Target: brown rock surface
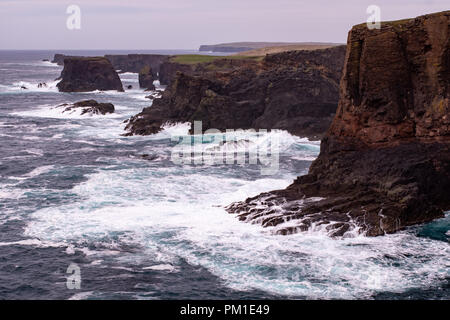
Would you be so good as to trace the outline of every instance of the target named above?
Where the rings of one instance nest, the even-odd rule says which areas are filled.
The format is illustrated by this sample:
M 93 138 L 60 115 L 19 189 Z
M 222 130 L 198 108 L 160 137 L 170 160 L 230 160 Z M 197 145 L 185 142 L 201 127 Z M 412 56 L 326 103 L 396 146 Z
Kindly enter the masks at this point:
M 450 209 L 450 125 L 449 95 L 450 75 L 450 10 L 406 20 L 383 23 L 381 30 L 368 30 L 364 24 L 353 27 L 348 36 L 346 59 L 341 85 L 339 106 L 331 127 L 322 141 L 320 155 L 313 163 L 307 175 L 300 177 L 286 189 L 263 194 L 229 206 L 228 211 L 239 215 L 241 220 L 275 227 L 275 233 L 288 234 L 314 228 L 324 228 L 333 236 L 341 236 L 361 232 L 371 236 L 395 232 L 407 226 L 425 222 L 443 216 L 443 211 Z

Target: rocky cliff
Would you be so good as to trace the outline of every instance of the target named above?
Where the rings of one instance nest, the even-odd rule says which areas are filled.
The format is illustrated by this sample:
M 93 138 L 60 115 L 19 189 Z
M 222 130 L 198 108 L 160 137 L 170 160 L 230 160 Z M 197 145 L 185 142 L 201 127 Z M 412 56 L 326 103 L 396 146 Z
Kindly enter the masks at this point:
M 52 63 L 56 63 L 61 66 L 65 65 L 64 64 L 64 59 L 67 58 L 71 58 L 74 56 L 69 56 L 62 54 L 55 54 L 53 59 L 52 62 Z
M 120 70 L 120 72 L 128 72 L 139 73 L 144 67 L 149 66 L 151 69 L 153 74 L 153 78 L 157 79 L 161 64 L 168 60 L 170 56 L 166 55 L 148 54 L 130 54 L 126 55 L 104 55 L 113 65 L 116 70 Z
M 130 54 L 126 55 L 105 55 L 104 57 L 108 59 L 112 64 L 116 70 L 120 70 L 120 72 L 130 72 L 137 73 L 141 71 L 144 67 L 148 66 L 151 68 L 153 77 L 157 80 L 160 67 L 160 65 L 168 60 L 170 56 L 168 55 L 144 54 Z M 80 58 L 76 56 L 67 56 L 63 54 L 55 54 L 52 62 L 62 66 L 64 65 L 64 59 L 69 58 Z
M 345 46 L 321 50 L 309 51 L 295 51 L 269 55 L 262 59 L 217 59 L 209 63 L 201 63 L 194 66 L 188 65 L 184 73 L 177 73 L 161 99 L 154 100 L 152 107 L 133 117 L 127 126 L 128 134 L 138 134 L 143 135 L 158 132 L 164 122 L 192 122 L 196 120 L 203 120 L 203 129 L 215 128 L 221 130 L 237 128 L 285 129 L 294 134 L 315 138 L 319 138 L 329 126 L 336 110 L 338 99 L 339 81 L 344 61 Z
M 64 59 L 64 68 L 62 71 L 60 78 L 62 79 L 57 85 L 60 92 L 84 92 L 98 90 L 111 90 L 124 91 L 121 81 L 118 75 L 109 60 L 103 57 L 73 57 Z
M 138 79 L 140 88 L 143 88 L 147 90 L 155 90 L 155 87 L 153 83 L 155 79 L 151 67 L 147 66 L 146 66 L 140 70 L 138 75 Z
M 158 78 L 160 82 L 161 85 L 169 85 L 176 76 L 177 72 L 181 72 L 185 74 L 192 74 L 194 71 L 194 66 L 189 64 L 183 64 L 175 62 L 169 60 L 161 64 Z
M 380 30 L 368 30 L 365 25 L 356 26 L 349 32 L 345 65 L 340 87 L 340 97 L 338 110 L 331 126 L 322 142 L 320 155 L 310 168 L 308 175 L 299 177 L 288 189 L 266 193 L 229 206 L 227 211 L 237 214 L 241 220 L 275 227 L 274 232 L 284 234 L 319 228 L 325 229 L 333 236 L 340 236 L 363 232 L 370 237 L 394 232 L 407 226 L 425 222 L 443 216 L 443 211 L 450 209 L 450 120 L 449 97 L 450 71 L 450 11 L 405 20 L 383 23 Z

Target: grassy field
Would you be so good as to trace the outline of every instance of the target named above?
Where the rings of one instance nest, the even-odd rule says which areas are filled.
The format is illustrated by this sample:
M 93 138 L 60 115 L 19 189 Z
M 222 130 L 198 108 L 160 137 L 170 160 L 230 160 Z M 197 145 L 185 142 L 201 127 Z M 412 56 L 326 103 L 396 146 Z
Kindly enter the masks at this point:
M 341 44 L 327 44 L 321 45 L 316 44 L 310 45 L 306 44 L 299 44 L 301 45 L 296 45 L 278 46 L 268 47 L 237 53 L 232 56 L 265 56 L 266 54 L 270 54 L 279 53 L 287 51 L 304 50 L 313 50 L 329 48 L 336 46 Z
M 241 59 L 258 60 L 262 58 L 259 56 L 235 56 L 237 55 L 229 56 L 220 56 L 202 55 L 192 54 L 188 54 L 186 55 L 178 55 L 174 56 L 171 58 L 171 62 L 174 62 L 184 64 L 191 64 L 206 63 L 211 62 L 218 59 Z

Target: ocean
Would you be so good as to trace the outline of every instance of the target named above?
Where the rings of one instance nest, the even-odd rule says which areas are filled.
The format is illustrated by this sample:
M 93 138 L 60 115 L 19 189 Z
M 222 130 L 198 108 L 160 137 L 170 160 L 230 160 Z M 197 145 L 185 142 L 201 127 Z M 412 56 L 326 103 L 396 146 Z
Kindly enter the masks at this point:
M 255 136 L 253 143 L 259 143 L 270 135 L 277 135 L 281 142 L 279 170 L 271 175 L 262 175 L 259 165 L 182 165 L 171 162 L 171 152 L 177 143 L 171 138 L 187 136 L 188 124 L 169 125 L 157 135 L 123 137 L 125 120 L 151 105 L 146 92 L 139 88 L 137 73 L 120 74 L 124 86 L 134 86 L 124 92 L 59 93 L 56 86 L 62 67 L 41 60 L 52 59 L 55 52 L 76 55 L 100 55 L 126 52 L 108 51 L 0 51 L 0 299 L 450 299 L 449 216 L 425 225 L 413 227 L 395 234 L 372 238 L 361 236 L 332 239 L 319 229 L 287 236 L 275 235 L 273 229 L 241 222 L 223 209 L 226 205 L 263 192 L 287 187 L 299 175 L 305 174 L 320 150 L 320 143 L 278 131 Z M 85 99 L 114 103 L 116 110 L 115 114 L 95 116 L 61 112 L 57 105 Z M 79 271 L 79 289 L 68 286 L 68 267 L 75 265 Z M 152 53 L 192 53 L 187 51 L 153 51 Z M 43 81 L 48 87 L 37 87 Z

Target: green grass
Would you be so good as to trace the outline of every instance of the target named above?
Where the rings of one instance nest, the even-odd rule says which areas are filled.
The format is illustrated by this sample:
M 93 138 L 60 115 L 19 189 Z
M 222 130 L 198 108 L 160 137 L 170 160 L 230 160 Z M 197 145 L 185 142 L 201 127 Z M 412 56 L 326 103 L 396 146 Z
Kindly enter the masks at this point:
M 245 56 L 221 56 L 201 55 L 191 54 L 187 54 L 185 55 L 178 55 L 174 56 L 171 58 L 171 62 L 174 62 L 182 64 L 189 64 L 208 63 L 218 59 L 238 59 L 253 60 L 257 60 L 261 59 L 261 57 Z

